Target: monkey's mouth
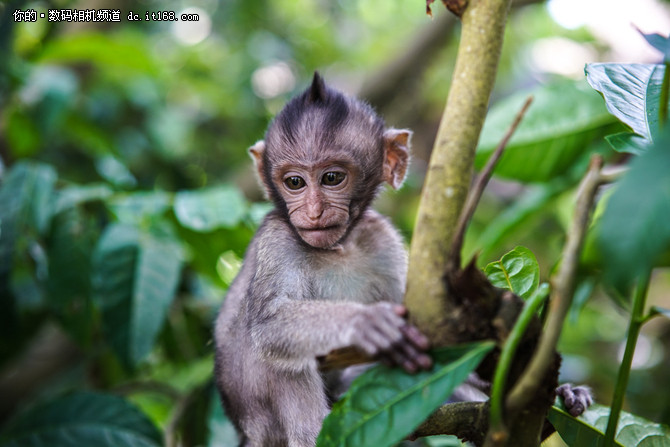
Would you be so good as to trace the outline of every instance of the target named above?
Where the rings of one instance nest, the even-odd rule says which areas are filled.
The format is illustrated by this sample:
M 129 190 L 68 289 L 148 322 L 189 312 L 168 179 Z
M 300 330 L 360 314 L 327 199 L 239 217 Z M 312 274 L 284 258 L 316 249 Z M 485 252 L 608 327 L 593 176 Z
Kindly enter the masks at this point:
M 342 225 L 327 225 L 329 226 L 306 228 L 298 228 L 301 238 L 308 244 L 317 248 L 327 248 L 337 243 L 341 236 Z
M 340 225 L 331 225 L 322 227 L 302 228 L 299 228 L 299 231 L 304 232 L 326 232 L 334 230 L 340 228 Z

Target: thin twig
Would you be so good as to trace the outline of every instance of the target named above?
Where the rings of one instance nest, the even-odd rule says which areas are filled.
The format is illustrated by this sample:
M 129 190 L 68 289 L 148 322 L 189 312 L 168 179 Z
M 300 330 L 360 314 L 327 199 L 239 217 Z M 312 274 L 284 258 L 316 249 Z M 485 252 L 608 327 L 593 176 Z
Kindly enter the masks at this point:
M 591 159 L 588 170 L 579 187 L 575 212 L 568 234 L 559 271 L 552 279 L 552 290 L 549 315 L 545 331 L 541 335 L 537 350 L 525 372 L 508 395 L 506 405 L 509 414 L 517 414 L 521 409 L 525 408 L 538 389 L 552 361 L 565 317 L 570 307 L 572 301 L 576 273 L 582 246 L 588 226 L 590 213 L 593 205 L 595 195 L 601 180 L 600 171 L 603 165 L 603 160 L 601 156 L 595 154 Z
M 461 250 L 465 233 L 469 222 L 473 215 L 480 200 L 484 190 L 490 179 L 494 170 L 508 143 L 520 123 L 533 100 L 533 96 L 529 96 L 516 116 L 515 119 L 489 159 L 477 178 L 467 198 L 463 209 L 459 218 L 451 249 L 451 261 L 447 269 L 456 269 L 460 268 L 461 260 Z

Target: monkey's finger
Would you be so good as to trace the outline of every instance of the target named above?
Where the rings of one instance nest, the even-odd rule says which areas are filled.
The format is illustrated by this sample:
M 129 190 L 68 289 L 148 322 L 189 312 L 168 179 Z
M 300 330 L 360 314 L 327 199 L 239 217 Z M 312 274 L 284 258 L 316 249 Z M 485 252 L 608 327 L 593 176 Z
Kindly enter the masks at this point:
M 375 315 L 375 317 L 372 321 L 372 329 L 378 331 L 381 335 L 392 343 L 396 342 L 403 338 L 404 336 L 400 329 L 406 324 L 405 320 L 391 312 L 384 312 L 382 311 Z
M 414 346 L 423 351 L 427 350 L 430 346 L 430 343 L 427 337 L 420 332 L 415 326 L 409 325 L 403 325 L 400 329 L 406 339 L 410 341 Z
M 417 349 L 415 346 L 405 339 L 400 343 L 396 346 L 397 350 L 401 351 L 403 356 L 409 361 L 413 363 L 417 368 L 428 370 L 432 367 L 432 359 L 426 354 Z
M 398 304 L 393 306 L 393 310 L 396 314 L 397 315 L 401 317 L 405 317 L 407 313 L 407 308 L 403 305 L 398 305 Z
M 383 356 L 391 359 L 392 363 L 395 365 L 401 366 L 405 371 L 411 374 L 417 373 L 418 366 L 411 359 L 406 356 L 402 350 L 396 349 L 391 349 L 391 350 L 384 352 Z
M 365 337 L 360 337 L 356 343 L 357 347 L 361 349 L 366 354 L 371 357 L 377 355 L 379 351 L 375 344 L 370 340 Z
M 394 342 L 402 337 L 400 332 L 397 328 L 394 332 L 391 328 L 371 327 L 369 331 L 365 334 L 365 338 L 376 346 L 378 352 L 387 351 L 391 349 Z

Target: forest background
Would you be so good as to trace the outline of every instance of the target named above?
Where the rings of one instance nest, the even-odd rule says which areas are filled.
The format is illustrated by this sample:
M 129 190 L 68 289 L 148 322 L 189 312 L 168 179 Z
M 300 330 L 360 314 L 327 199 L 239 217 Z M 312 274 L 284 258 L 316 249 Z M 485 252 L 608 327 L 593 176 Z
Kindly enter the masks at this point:
M 376 203 L 410 241 L 427 162 L 448 91 L 459 34 L 457 19 L 439 7 L 429 19 L 422 2 L 285 0 L 253 1 L 114 1 L 0 1 L 0 321 L 0 422 L 11 429 L 12 419 L 35 404 L 49 402 L 68 390 L 94 390 L 105 408 L 123 410 L 132 402 L 148 420 L 147 436 L 190 445 L 231 445 L 233 430 L 222 415 L 212 385 L 211 323 L 257 225 L 267 209 L 245 149 L 261 138 L 270 119 L 291 96 L 305 87 L 316 69 L 335 87 L 368 100 L 392 126 L 413 128 L 413 160 L 407 182 L 400 192 L 384 192 Z M 543 282 L 554 271 L 573 208 L 576 187 L 591 154 L 601 153 L 610 165 L 625 165 L 631 155 L 613 151 L 603 137 L 623 129 L 585 79 L 584 64 L 597 62 L 656 63 L 663 59 L 632 25 L 648 33 L 670 31 L 670 9 L 667 2 L 640 0 L 633 6 L 623 1 L 517 1 L 509 18 L 491 112 L 479 143 L 477 164 L 480 168 L 530 91 L 537 99 L 496 171 L 468 230 L 463 259 L 477 253 L 481 268 L 520 244 L 535 253 Z M 564 357 L 561 380 L 589 384 L 600 402 L 609 406 L 626 335 L 628 316 L 624 304 L 612 306 L 613 292 L 600 282 L 600 249 L 587 238 L 574 305 L 558 346 Z M 625 409 L 657 422 L 670 424 L 670 323 L 659 317 L 643 326 L 628 387 Z M 670 269 L 656 268 L 650 284 L 647 304 L 670 309 Z M 98 20 L 64 21 L 70 11 L 111 11 Z M 538 138 L 536 123 L 551 123 Z

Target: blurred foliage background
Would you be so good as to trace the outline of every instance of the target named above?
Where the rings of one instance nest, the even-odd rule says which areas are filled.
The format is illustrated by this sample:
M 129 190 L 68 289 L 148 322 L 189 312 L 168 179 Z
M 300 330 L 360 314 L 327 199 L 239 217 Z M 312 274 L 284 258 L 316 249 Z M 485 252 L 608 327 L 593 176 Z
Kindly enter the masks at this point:
M 86 390 L 124 396 L 165 433 L 168 445 L 177 438 L 184 445 L 229 445 L 233 429 L 225 422 L 212 387 L 212 321 L 259 221 L 267 210 L 245 150 L 261 137 L 270 119 L 291 96 L 305 87 L 316 69 L 335 87 L 367 99 L 392 126 L 413 128 L 413 164 L 406 186 L 398 193 L 383 193 L 377 203 L 410 241 L 423 176 L 449 86 L 458 36 L 458 22 L 436 4 L 432 21 L 421 1 L 355 0 L 262 0 L 106 1 L 98 0 L 0 1 L 0 396 L 0 422 L 11 429 L 16 414 L 67 390 Z M 510 19 L 491 113 L 480 142 L 478 166 L 496 145 L 529 89 L 537 99 L 503 160 L 475 216 L 466 241 L 466 257 L 477 253 L 482 266 L 519 244 L 536 253 L 546 281 L 557 263 L 572 209 L 575 187 L 591 153 L 601 152 L 612 165 L 625 164 L 628 157 L 609 149 L 602 137 L 620 127 L 584 79 L 584 63 L 601 61 L 654 63 L 660 59 L 630 24 L 650 33 L 670 31 L 670 8 L 660 1 L 552 0 L 515 2 Z M 563 379 L 591 385 L 599 401 L 608 405 L 625 336 L 627 316 L 600 284 L 598 247 L 586 243 L 577 305 L 562 335 Z M 659 318 L 644 326 L 629 386 L 627 409 L 658 422 L 670 423 L 670 323 Z M 54 21 L 47 17 L 59 10 L 118 10 L 120 21 Z M 649 303 L 670 308 L 670 269 L 655 269 Z M 191 14 L 195 21 L 129 20 L 129 12 L 141 17 L 160 11 Z M 15 12 L 36 11 L 36 21 L 24 21 Z M 537 124 L 548 126 L 539 138 Z

